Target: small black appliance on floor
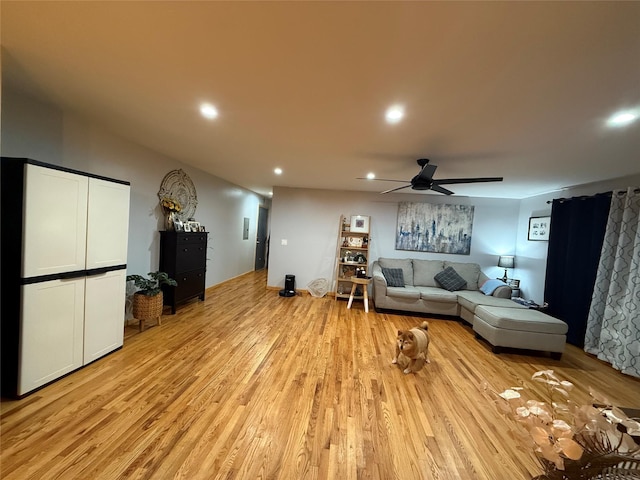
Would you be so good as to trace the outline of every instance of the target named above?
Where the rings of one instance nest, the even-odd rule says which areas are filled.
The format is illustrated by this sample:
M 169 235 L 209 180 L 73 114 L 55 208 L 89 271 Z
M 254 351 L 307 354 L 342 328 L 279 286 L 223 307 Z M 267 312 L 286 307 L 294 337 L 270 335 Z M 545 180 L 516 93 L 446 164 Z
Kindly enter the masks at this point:
M 295 275 L 285 275 L 285 280 L 284 289 L 280 290 L 279 295 L 285 297 L 290 297 L 295 296 L 296 292 L 295 291 Z

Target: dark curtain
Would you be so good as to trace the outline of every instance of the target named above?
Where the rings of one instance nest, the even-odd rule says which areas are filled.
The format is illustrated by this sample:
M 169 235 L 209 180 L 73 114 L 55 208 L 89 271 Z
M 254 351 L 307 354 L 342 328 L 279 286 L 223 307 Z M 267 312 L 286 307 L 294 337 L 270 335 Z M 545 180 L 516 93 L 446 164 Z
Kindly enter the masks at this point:
M 548 304 L 548 313 L 568 323 L 567 342 L 582 348 L 584 344 L 587 320 L 605 232 L 611 199 L 611 192 L 588 197 L 576 197 L 569 199 L 553 199 L 545 282 L 545 300 Z

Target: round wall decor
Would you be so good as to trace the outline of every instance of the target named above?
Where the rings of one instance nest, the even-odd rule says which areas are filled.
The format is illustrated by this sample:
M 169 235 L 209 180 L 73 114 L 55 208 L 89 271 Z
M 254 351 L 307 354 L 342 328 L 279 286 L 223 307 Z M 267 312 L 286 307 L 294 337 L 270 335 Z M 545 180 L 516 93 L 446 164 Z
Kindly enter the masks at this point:
M 179 203 L 181 210 L 175 214 L 180 220 L 184 221 L 194 217 L 197 205 L 197 198 L 195 186 L 188 175 L 182 169 L 170 171 L 162 181 L 158 195 L 160 202 L 166 198 Z

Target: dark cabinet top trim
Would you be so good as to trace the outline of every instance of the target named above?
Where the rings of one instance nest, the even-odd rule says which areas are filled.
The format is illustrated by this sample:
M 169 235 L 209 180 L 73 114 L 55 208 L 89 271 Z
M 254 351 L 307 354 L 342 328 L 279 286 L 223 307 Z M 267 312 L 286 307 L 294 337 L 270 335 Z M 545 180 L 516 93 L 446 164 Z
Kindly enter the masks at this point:
M 65 167 L 57 165 L 50 164 L 36 160 L 25 158 L 1 157 L 3 162 L 6 161 L 11 161 L 20 162 L 24 164 L 30 164 L 43 167 L 75 174 L 87 177 L 108 181 L 115 183 L 126 185 L 130 185 L 130 182 L 112 178 L 80 171 Z

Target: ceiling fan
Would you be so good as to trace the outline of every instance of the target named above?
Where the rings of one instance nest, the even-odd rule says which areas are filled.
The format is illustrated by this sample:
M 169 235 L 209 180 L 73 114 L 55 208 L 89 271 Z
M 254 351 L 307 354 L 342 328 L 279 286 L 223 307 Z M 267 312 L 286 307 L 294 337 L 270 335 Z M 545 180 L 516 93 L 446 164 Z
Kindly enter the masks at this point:
M 495 182 L 502 181 L 504 177 L 484 177 L 468 178 L 446 179 L 432 179 L 437 166 L 429 163 L 429 159 L 418 159 L 417 162 L 421 167 L 421 171 L 408 182 L 403 180 L 379 179 L 374 179 L 384 181 L 403 182 L 408 184 L 402 186 L 383 191 L 381 195 L 410 187 L 414 190 L 430 190 L 447 195 L 451 195 L 454 193 L 441 185 L 467 183 L 490 182 Z M 366 179 L 360 177 L 357 179 Z

